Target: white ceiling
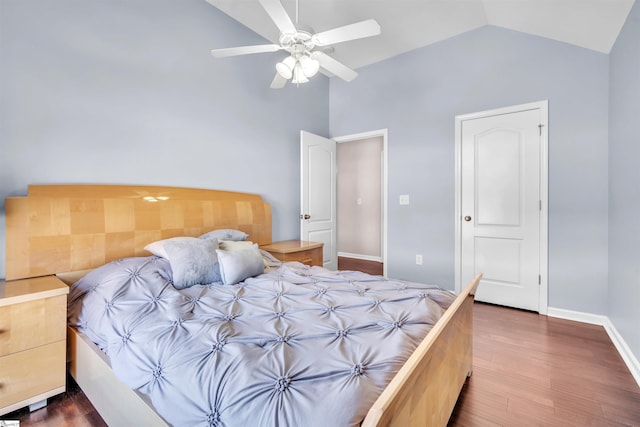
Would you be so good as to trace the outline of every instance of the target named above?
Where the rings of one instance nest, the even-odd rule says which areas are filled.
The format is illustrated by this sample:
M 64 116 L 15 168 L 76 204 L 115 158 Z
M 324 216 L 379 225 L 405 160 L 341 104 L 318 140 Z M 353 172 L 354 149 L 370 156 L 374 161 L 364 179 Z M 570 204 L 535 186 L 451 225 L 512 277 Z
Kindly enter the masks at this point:
M 319 32 L 371 18 L 376 19 L 383 30 L 379 36 L 337 44 L 331 56 L 353 68 L 371 64 L 411 50 L 431 44 L 485 25 L 492 25 L 553 39 L 600 52 L 609 53 L 635 0 L 298 0 L 298 27 L 305 25 Z M 279 31 L 257 0 L 206 0 L 211 4 L 270 41 L 278 43 Z M 296 0 L 280 0 L 294 23 L 296 23 Z M 216 49 L 236 46 L 210 46 Z

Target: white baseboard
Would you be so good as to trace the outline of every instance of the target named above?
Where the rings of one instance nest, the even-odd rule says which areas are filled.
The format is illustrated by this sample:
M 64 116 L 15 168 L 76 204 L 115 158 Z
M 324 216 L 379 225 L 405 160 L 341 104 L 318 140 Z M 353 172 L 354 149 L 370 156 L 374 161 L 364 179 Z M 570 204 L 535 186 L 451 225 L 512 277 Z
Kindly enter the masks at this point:
M 639 386 L 640 386 L 640 362 L 631 351 L 626 342 L 617 330 L 608 317 L 607 322 L 604 326 L 608 334 L 633 376 Z
M 575 311 L 550 307 L 548 307 L 547 315 L 550 317 L 562 318 L 563 319 L 577 321 L 579 322 L 604 326 L 608 320 L 607 316 Z
M 553 317 L 576 321 L 603 326 L 608 335 L 637 383 L 640 387 L 640 362 L 637 357 L 633 354 L 623 338 L 619 333 L 609 318 L 606 316 L 549 307 L 547 314 L 549 317 Z
M 337 256 L 341 257 L 352 258 L 361 260 L 378 262 L 382 262 L 382 258 L 380 257 L 373 256 L 360 254 L 349 253 L 343 252 L 339 252 L 338 251 Z

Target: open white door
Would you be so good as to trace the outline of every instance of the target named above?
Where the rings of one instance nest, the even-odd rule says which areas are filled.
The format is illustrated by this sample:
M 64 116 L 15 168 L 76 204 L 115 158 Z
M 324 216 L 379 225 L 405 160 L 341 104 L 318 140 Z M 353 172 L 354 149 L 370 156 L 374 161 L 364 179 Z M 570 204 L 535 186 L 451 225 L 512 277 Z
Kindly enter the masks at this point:
M 336 191 L 337 162 L 336 157 L 337 150 L 335 141 L 301 130 L 301 239 L 304 240 L 324 243 L 323 252 L 323 266 L 328 269 L 337 270 L 337 229 L 336 219 L 337 213 L 336 204 L 337 200 Z

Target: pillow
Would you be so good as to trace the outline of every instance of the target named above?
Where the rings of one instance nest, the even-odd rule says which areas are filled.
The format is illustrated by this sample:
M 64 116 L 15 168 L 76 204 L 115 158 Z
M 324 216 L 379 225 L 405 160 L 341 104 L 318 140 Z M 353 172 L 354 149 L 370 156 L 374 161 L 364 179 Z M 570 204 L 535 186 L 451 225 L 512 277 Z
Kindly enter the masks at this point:
M 184 236 L 182 237 L 176 237 L 155 241 L 146 245 L 144 249 L 150 252 L 154 255 L 167 259 L 169 258 L 166 251 L 165 246 L 166 243 L 172 241 L 182 241 L 199 240 L 194 237 L 188 237 Z
M 269 252 L 262 249 L 260 249 L 261 255 L 262 255 L 265 266 L 266 267 L 278 267 L 282 265 L 282 261 L 276 258 Z
M 218 247 L 218 243 L 217 239 L 203 239 L 193 238 L 188 240 L 182 239 L 177 240 L 173 239 L 167 239 L 163 245 L 165 250 L 171 267 L 173 278 L 173 284 L 176 289 L 183 289 L 198 284 L 207 284 L 220 281 L 220 273 L 216 251 Z
M 215 238 L 219 240 L 243 241 L 248 238 L 248 234 L 243 232 L 239 230 L 231 229 L 218 229 L 206 233 L 200 236 L 201 239 Z
M 219 248 L 223 250 L 230 251 L 235 251 L 245 249 L 252 247 L 254 243 L 250 241 L 243 241 L 223 240 L 219 240 Z
M 253 244 L 252 246 L 242 249 L 232 251 L 216 250 L 219 263 L 219 269 L 222 282 L 226 285 L 232 285 L 240 282 L 249 277 L 256 276 L 264 272 L 264 265 L 262 257 L 257 244 Z

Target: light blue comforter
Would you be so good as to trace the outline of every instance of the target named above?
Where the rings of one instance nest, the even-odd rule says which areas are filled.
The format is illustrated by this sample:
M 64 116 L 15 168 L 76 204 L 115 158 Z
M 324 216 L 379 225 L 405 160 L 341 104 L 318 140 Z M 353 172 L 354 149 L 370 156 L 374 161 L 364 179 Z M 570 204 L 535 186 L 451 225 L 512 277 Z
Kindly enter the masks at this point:
M 397 281 L 350 271 L 336 272 L 295 263 L 287 263 L 262 275 L 232 286 L 218 284 L 198 285 L 179 291 L 172 286 L 170 264 L 160 257 L 120 259 L 91 272 L 70 289 L 68 321 L 96 343 L 108 356 L 115 373 L 124 383 L 146 396 L 161 416 L 173 426 L 355 426 L 360 424 L 372 404 L 400 367 L 454 299 L 454 294 L 434 286 Z

